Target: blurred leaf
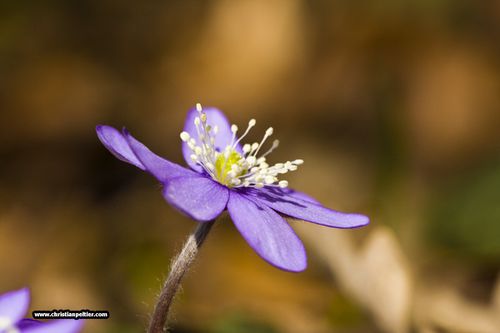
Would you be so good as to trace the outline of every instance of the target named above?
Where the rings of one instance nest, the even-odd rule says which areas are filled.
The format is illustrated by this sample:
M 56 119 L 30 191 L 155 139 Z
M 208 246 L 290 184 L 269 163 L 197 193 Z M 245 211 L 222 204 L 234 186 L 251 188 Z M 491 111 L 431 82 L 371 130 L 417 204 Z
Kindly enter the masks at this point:
M 477 257 L 487 260 L 494 260 L 500 258 L 500 164 L 498 163 L 492 167 L 480 169 L 471 176 L 464 177 L 457 183 L 438 195 L 431 209 L 431 216 L 429 228 L 430 239 L 441 245 L 468 256 Z
M 358 326 L 366 320 L 366 319 L 358 306 L 355 305 L 352 300 L 340 294 L 339 294 L 332 298 L 328 313 L 328 318 L 331 322 L 333 327 L 349 328 Z

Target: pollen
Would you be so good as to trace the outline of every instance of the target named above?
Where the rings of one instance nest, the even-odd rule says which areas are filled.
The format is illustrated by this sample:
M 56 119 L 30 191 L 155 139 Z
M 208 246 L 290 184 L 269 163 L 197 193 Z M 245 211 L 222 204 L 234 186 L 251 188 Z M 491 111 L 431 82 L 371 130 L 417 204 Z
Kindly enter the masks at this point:
M 301 159 L 271 165 L 267 163 L 266 157 L 279 146 L 279 140 L 274 140 L 269 149 L 259 156 L 259 153 L 269 137 L 273 136 L 274 130 L 271 126 L 266 130 L 265 134 L 260 142 L 249 143 L 243 144 L 241 153 L 237 148 L 242 140 L 256 124 L 255 118 L 250 120 L 246 129 L 241 136 L 237 138 L 238 126 L 233 124 L 230 128 L 232 136 L 231 142 L 220 150 L 215 148 L 215 139 L 218 132 L 218 126 L 211 127 L 208 123 L 208 118 L 200 103 L 195 105 L 198 115 L 194 120 L 197 137 L 193 137 L 187 132 L 180 133 L 181 140 L 186 143 L 192 152 L 190 159 L 201 166 L 204 171 L 216 181 L 230 188 L 247 187 L 261 188 L 266 187 L 275 187 L 284 188 L 288 187 L 288 181 L 279 179 L 278 177 L 296 169 L 305 162 Z

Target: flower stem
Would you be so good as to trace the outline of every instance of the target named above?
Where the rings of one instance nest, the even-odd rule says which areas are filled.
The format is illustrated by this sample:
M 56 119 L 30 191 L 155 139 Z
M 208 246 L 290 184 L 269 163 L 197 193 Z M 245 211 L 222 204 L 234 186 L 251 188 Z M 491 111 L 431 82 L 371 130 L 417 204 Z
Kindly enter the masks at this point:
M 161 333 L 166 332 L 166 323 L 170 306 L 175 295 L 180 285 L 181 280 L 195 259 L 199 249 L 203 243 L 207 235 L 211 229 L 215 221 L 215 220 L 209 222 L 199 223 L 194 232 L 188 238 L 178 256 L 173 261 L 170 272 L 164 284 L 153 313 L 149 326 L 148 333 Z

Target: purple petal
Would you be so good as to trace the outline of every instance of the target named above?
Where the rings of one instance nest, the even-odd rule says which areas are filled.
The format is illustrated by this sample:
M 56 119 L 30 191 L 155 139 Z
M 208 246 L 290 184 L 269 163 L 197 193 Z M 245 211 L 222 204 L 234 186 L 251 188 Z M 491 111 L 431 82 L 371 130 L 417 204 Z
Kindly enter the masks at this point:
M 207 116 L 207 122 L 211 127 L 218 126 L 218 132 L 215 139 L 215 148 L 221 151 L 222 150 L 231 143 L 232 138 L 231 125 L 223 113 L 218 109 L 211 107 L 202 107 Z M 199 115 L 196 108 L 191 108 L 188 112 L 185 122 L 184 129 L 190 136 L 196 140 L 197 144 L 199 144 L 197 131 L 193 121 Z M 192 161 L 190 157 L 192 153 L 187 144 L 183 141 L 182 146 L 183 155 L 186 162 L 191 168 L 199 172 L 202 172 L 202 168 L 196 163 Z M 241 153 L 242 151 L 241 147 L 238 143 L 236 150 Z
M 248 190 L 248 194 L 260 202 L 281 213 L 295 218 L 330 227 L 341 228 L 352 228 L 364 226 L 369 223 L 369 217 L 359 214 L 344 213 L 332 210 L 321 205 L 316 202 L 311 198 L 307 200 L 298 192 L 287 193 L 274 188 L 263 188 L 261 189 L 254 189 Z
M 228 206 L 228 211 L 236 227 L 252 248 L 265 260 L 271 264 L 281 269 L 294 272 L 298 272 L 304 270 L 307 265 L 307 260 L 303 244 L 286 221 L 278 214 L 266 206 L 254 201 L 235 191 L 231 191 Z
M 0 296 L 0 317 L 5 317 L 9 319 L 14 323 L 16 323 L 23 318 L 27 311 L 28 311 L 30 299 L 30 293 L 28 288 L 25 288 L 14 291 L 8 292 Z
M 191 176 L 196 174 L 188 169 L 160 157 L 152 152 L 143 144 L 137 140 L 125 130 L 124 130 L 123 134 L 126 141 L 131 150 L 138 160 L 144 167 L 144 169 L 150 173 L 160 181 L 160 182 L 165 183 L 171 179 L 177 177 Z
M 229 196 L 228 189 L 209 178 L 194 173 L 194 176 L 186 177 L 180 177 L 172 179 L 166 184 L 163 190 L 163 194 L 166 200 L 175 207 L 189 216 L 196 220 L 203 222 L 209 221 L 214 219 L 225 209 Z
M 16 323 L 16 327 L 22 331 L 25 329 L 38 326 L 41 325 L 43 325 L 43 322 L 36 320 L 28 318 L 25 318 Z
M 20 331 L 23 333 L 75 333 L 80 332 L 84 323 L 84 320 L 64 319 L 51 320 L 53 321 L 43 323 L 39 325 L 35 325 L 25 328 Z
M 131 164 L 143 170 L 146 169 L 131 150 L 128 143 L 122 133 L 114 128 L 109 126 L 103 125 L 96 126 L 96 131 L 99 139 L 104 145 L 114 156 L 123 161 Z
M 306 201 L 319 205 L 321 205 L 319 201 L 309 195 L 305 193 L 294 190 L 287 188 L 275 188 L 271 190 L 280 195 L 286 195 L 293 198 L 297 198 Z

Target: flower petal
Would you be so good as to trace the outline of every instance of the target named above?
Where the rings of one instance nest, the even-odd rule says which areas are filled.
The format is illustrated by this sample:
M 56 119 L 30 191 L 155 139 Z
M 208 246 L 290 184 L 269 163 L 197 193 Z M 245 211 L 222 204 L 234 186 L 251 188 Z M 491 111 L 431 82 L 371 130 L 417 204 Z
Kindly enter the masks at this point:
M 260 202 L 281 213 L 295 218 L 330 227 L 341 228 L 352 228 L 364 226 L 369 223 L 369 217 L 359 214 L 344 213 L 329 209 L 321 205 L 309 196 L 305 197 L 299 192 L 295 192 L 287 193 L 274 188 L 263 188 L 256 190 L 252 189 L 247 191 L 248 194 Z
M 23 319 L 17 322 L 16 327 L 22 331 L 23 333 L 25 329 L 33 327 L 36 327 L 40 325 L 43 325 L 43 322 L 36 320 L 28 318 L 23 318 Z
M 291 188 L 274 188 L 271 190 L 280 195 L 284 195 L 310 202 L 316 204 L 321 205 L 319 201 L 309 195 L 305 193 L 290 189 Z
M 207 116 L 207 122 L 211 127 L 218 126 L 218 132 L 215 138 L 214 147 L 220 151 L 230 144 L 232 139 L 231 125 L 223 113 L 215 107 L 202 107 Z M 192 108 L 188 112 L 185 122 L 184 129 L 190 136 L 196 140 L 197 144 L 199 144 L 197 131 L 194 122 L 195 118 L 199 115 L 196 108 Z M 186 162 L 191 168 L 199 172 L 202 172 L 202 168 L 195 162 L 190 159 L 192 152 L 185 142 L 183 142 L 182 147 L 183 155 Z M 242 149 L 238 143 L 236 150 L 241 153 Z
M 114 156 L 123 161 L 131 164 L 143 170 L 146 169 L 131 150 L 128 143 L 122 133 L 116 129 L 112 127 L 105 125 L 99 125 L 95 127 L 99 139 L 104 145 Z
M 76 333 L 80 331 L 84 323 L 84 320 L 64 319 L 57 319 L 49 322 L 45 322 L 38 325 L 32 325 L 26 328 L 22 329 L 22 333 Z
M 302 243 L 288 223 L 282 217 L 267 206 L 254 201 L 235 191 L 231 191 L 228 206 L 229 213 L 236 227 L 252 248 L 265 260 L 271 264 L 281 269 L 294 272 L 298 272 L 304 270 L 307 265 L 307 260 L 304 247 Z
M 189 176 L 196 174 L 192 171 L 179 165 L 162 158 L 155 154 L 144 145 L 133 137 L 129 132 L 124 129 L 123 131 L 123 135 L 131 151 L 138 160 L 144 167 L 144 169 L 150 173 L 162 183 L 166 183 L 171 179 L 176 177 Z
M 27 311 L 28 311 L 30 299 L 30 293 L 28 288 L 24 288 L 14 291 L 8 292 L 0 296 L 0 317 L 8 318 L 12 323 L 16 323 L 23 318 Z
M 229 195 L 227 188 L 210 179 L 193 172 L 194 176 L 173 178 L 167 183 L 163 190 L 163 195 L 166 200 L 175 207 L 189 216 L 198 221 L 203 222 L 209 221 L 215 219 L 226 207 Z

